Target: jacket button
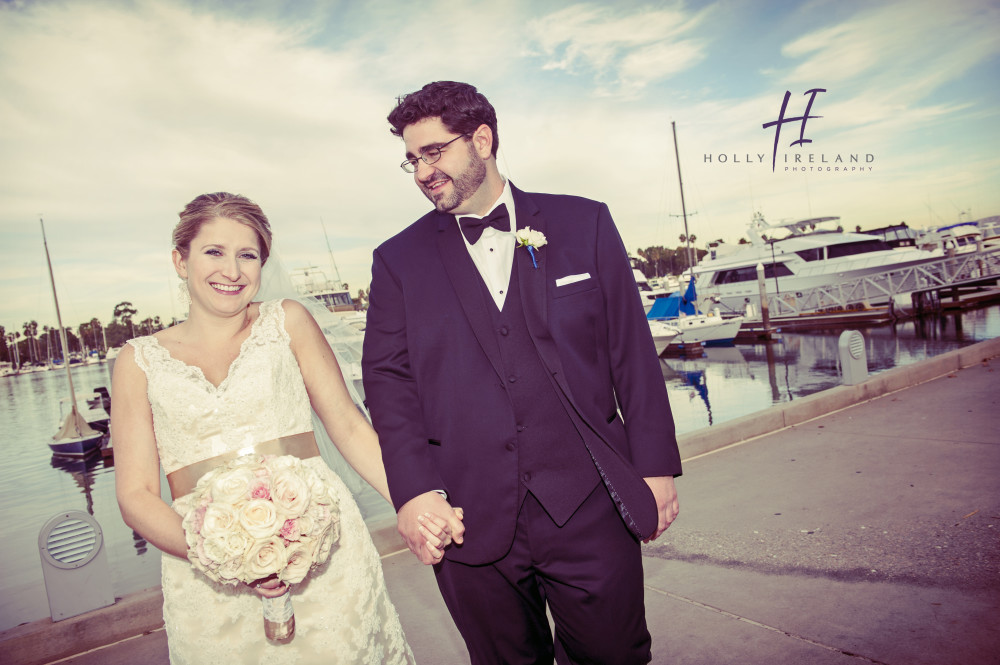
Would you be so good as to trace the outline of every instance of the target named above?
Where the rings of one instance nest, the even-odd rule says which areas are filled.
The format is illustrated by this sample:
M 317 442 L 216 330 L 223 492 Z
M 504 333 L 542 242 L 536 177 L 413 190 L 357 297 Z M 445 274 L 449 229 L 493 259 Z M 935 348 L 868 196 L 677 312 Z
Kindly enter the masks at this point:
M 517 378 L 514 376 L 509 376 L 508 379 L 509 382 L 512 383 L 516 382 Z
M 509 451 L 513 452 L 516 448 L 516 444 L 512 440 L 505 445 L 506 450 Z
M 529 472 L 525 472 L 522 476 L 523 481 L 528 483 L 531 479 L 531 473 Z

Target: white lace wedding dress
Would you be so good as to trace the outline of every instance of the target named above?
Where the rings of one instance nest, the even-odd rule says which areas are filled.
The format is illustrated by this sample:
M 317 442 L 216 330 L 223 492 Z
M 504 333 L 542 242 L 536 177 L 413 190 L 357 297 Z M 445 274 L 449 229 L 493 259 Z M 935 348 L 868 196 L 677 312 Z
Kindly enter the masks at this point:
M 387 594 L 379 558 L 357 506 L 345 484 L 316 456 L 306 462 L 326 475 L 340 498 L 340 536 L 328 563 L 291 589 L 297 631 L 289 644 L 275 646 L 265 641 L 261 598 L 245 585 L 229 586 L 214 583 L 193 568 L 187 560 L 162 554 L 163 611 L 172 665 L 215 664 L 394 664 L 414 662 L 397 615 Z M 310 404 L 299 368 L 289 344 L 281 301 L 264 302 L 250 332 L 224 381 L 215 388 L 199 369 L 173 358 L 153 336 L 131 339 L 139 367 L 145 371 L 160 461 L 166 473 L 244 446 L 312 429 Z M 183 515 L 188 507 L 183 496 L 172 507 Z

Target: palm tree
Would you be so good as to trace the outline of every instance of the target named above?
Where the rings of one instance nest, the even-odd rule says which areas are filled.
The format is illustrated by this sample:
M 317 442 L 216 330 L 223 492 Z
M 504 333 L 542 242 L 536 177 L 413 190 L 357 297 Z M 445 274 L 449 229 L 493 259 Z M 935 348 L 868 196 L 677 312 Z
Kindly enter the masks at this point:
M 88 324 L 90 329 L 93 334 L 94 342 L 94 349 L 97 349 L 100 353 L 101 347 L 98 340 L 98 334 L 103 330 L 103 326 L 98 318 L 94 317 Z
M 35 348 L 34 339 L 37 335 L 38 327 L 37 321 L 32 320 L 23 324 L 23 331 L 28 343 L 29 358 L 31 362 L 37 362 L 37 349 Z
M 46 359 L 48 363 L 51 363 L 51 359 L 52 355 L 51 350 L 51 332 L 54 330 L 45 324 L 43 327 L 43 332 L 46 339 L 46 347 L 47 357 Z
M 19 369 L 20 365 L 20 359 L 19 350 L 17 344 L 17 340 L 20 336 L 20 333 L 15 331 L 11 333 L 7 333 L 6 337 L 10 342 L 14 352 L 13 359 L 14 367 Z

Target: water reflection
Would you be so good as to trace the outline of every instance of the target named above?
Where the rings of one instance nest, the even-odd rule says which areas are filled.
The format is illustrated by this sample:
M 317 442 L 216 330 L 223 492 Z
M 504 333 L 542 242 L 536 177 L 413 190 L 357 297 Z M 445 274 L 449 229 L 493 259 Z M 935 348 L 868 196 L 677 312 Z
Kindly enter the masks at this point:
M 83 459 L 62 457 L 53 455 L 50 460 L 50 465 L 54 468 L 67 472 L 72 476 L 77 486 L 81 489 L 85 499 L 87 512 L 93 517 L 94 509 L 93 490 L 95 481 L 94 470 L 100 467 L 112 466 L 105 463 L 105 459 L 98 453 Z
M 661 370 L 669 392 L 678 432 L 687 432 L 730 420 L 840 385 L 839 342 L 843 329 L 794 333 L 779 333 L 773 342 L 717 348 L 706 347 L 700 357 L 661 358 Z M 864 339 L 869 373 L 874 374 L 925 359 L 978 341 L 1000 337 L 1000 306 L 876 326 L 858 328 Z

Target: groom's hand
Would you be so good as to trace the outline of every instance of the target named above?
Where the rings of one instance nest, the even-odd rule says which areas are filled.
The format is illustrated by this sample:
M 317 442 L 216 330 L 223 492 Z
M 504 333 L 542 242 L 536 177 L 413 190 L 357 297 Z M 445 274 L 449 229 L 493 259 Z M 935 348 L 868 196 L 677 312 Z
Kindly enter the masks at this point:
M 421 531 L 421 520 L 427 514 L 435 515 L 447 521 L 452 541 L 456 544 L 462 544 L 464 537 L 464 524 L 448 502 L 437 491 L 430 491 L 413 498 L 401 507 L 397 514 L 398 521 L 397 528 L 410 550 L 424 564 L 429 565 L 439 563 L 443 557 L 443 551 L 431 546 Z
M 647 543 L 656 539 L 667 529 L 676 518 L 679 512 L 679 502 L 673 476 L 665 476 L 663 477 L 645 477 L 645 481 L 652 491 L 656 502 L 659 518 L 656 532 L 642 542 Z

